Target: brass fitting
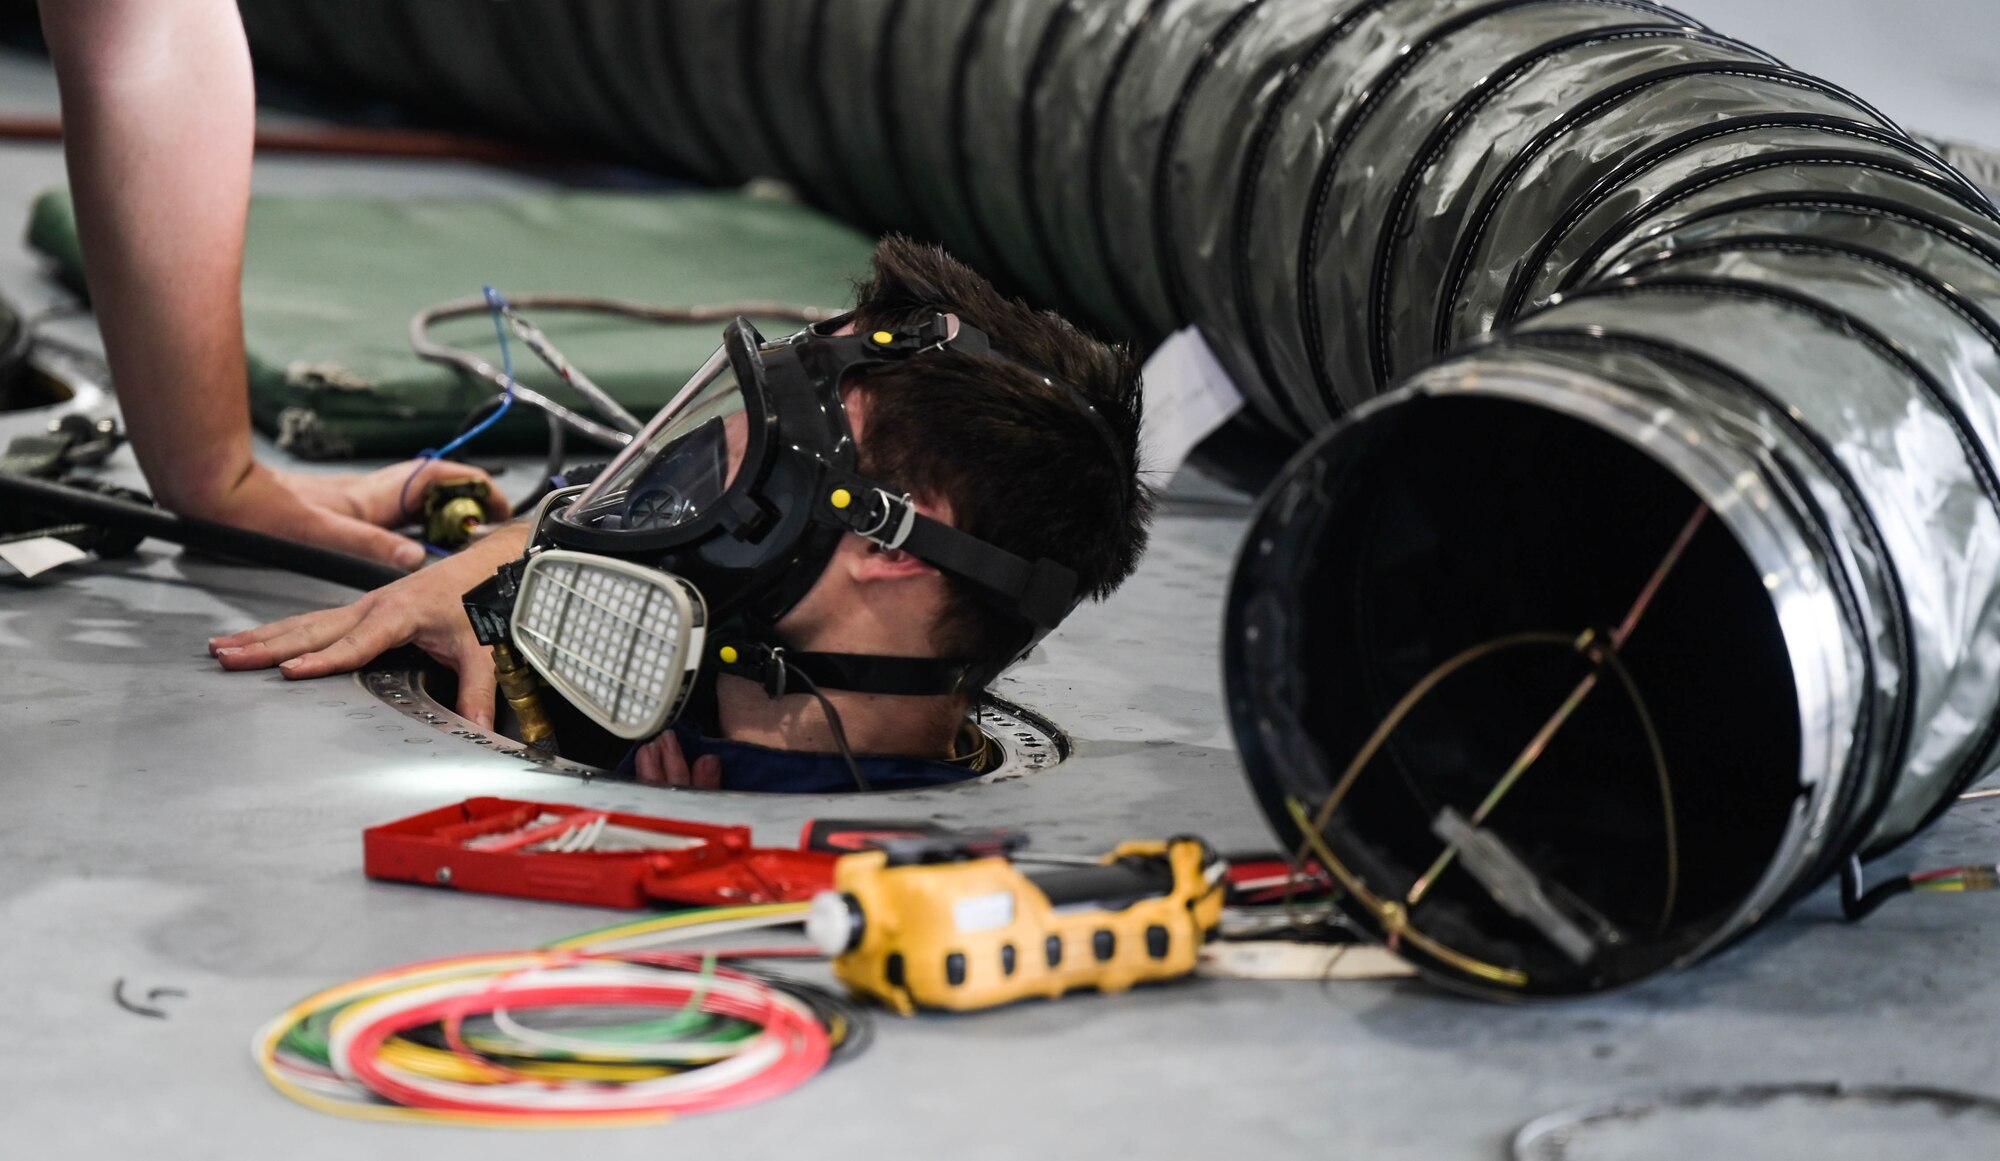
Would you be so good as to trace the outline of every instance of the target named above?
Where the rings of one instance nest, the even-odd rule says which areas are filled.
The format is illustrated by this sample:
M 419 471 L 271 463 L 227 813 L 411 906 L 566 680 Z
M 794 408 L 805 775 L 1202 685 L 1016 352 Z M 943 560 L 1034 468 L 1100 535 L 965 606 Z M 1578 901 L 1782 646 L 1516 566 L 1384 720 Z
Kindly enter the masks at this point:
M 434 482 L 426 488 L 424 495 L 425 540 L 451 552 L 463 547 L 473 538 L 473 530 L 486 520 L 490 489 L 483 480 L 469 479 Z
M 553 752 L 555 741 L 554 727 L 540 701 L 541 681 L 534 671 L 525 664 L 509 644 L 502 642 L 492 647 L 497 683 L 502 696 L 514 712 L 521 732 L 521 740 L 534 750 Z
M 1966 891 L 1991 890 L 2000 889 L 2000 869 L 1992 867 L 1967 867 L 1962 874 L 1962 880 Z

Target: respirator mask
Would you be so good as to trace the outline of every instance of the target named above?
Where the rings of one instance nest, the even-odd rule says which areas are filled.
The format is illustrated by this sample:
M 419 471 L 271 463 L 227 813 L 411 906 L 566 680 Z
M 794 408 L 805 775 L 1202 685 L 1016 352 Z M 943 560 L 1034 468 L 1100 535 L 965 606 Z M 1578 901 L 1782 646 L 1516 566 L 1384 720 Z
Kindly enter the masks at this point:
M 702 671 L 730 673 L 757 681 L 772 697 L 823 688 L 908 696 L 975 694 L 1002 668 L 967 660 L 788 651 L 772 628 L 818 581 L 843 534 L 855 533 L 885 548 L 907 552 L 960 582 L 1020 627 L 1018 659 L 1079 603 L 1075 572 L 1046 558 L 1032 562 L 920 513 L 909 496 L 862 475 L 840 388 L 848 375 L 941 350 L 995 356 L 984 333 L 942 313 L 915 327 L 839 335 L 849 315 L 770 342 L 742 317 L 728 324 L 722 346 L 591 484 L 553 493 L 538 510 L 529 552 L 465 598 L 468 614 L 483 644 L 510 642 L 528 664 L 585 715 L 619 738 L 638 740 L 658 734 L 678 717 Z M 1075 390 L 1034 372 L 1069 395 L 1116 450 L 1108 426 Z

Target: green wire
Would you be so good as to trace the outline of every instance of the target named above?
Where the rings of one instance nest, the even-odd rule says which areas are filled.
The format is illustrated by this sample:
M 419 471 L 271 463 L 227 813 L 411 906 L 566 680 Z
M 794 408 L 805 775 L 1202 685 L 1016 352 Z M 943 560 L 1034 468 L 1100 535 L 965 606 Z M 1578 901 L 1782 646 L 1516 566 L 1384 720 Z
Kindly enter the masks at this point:
M 718 959 L 713 953 L 705 953 L 703 958 L 697 986 L 679 1012 L 664 1022 L 667 1027 L 674 1030 L 666 1035 L 678 1035 L 698 1027 L 708 1022 L 708 1015 L 697 1010 L 710 992 Z
M 331 1022 L 348 1004 L 339 1004 L 313 1011 L 287 1029 L 279 1044 L 279 1049 L 324 1066 L 331 1066 L 329 1036 Z

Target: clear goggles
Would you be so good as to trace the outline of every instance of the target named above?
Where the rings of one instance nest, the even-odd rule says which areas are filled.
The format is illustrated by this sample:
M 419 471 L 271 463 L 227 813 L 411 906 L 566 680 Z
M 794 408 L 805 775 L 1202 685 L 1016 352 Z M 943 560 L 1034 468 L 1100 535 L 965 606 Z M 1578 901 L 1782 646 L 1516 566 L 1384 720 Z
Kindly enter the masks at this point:
M 560 517 L 570 524 L 608 532 L 660 532 L 691 525 L 713 510 L 742 470 L 750 446 L 752 413 L 727 346 L 717 350 L 682 390 L 651 421 Z
M 823 429 L 785 433 L 785 442 L 829 447 L 847 444 L 846 423 L 835 393 L 831 408 L 817 398 L 775 400 L 766 356 L 827 333 L 846 321 L 838 318 L 775 341 L 766 341 L 747 320 L 739 318 L 727 327 L 722 345 L 574 502 L 550 513 L 558 529 L 584 533 L 591 543 L 576 545 L 611 550 L 611 537 L 636 550 L 662 549 L 696 539 L 727 519 L 731 495 L 749 490 L 765 478 L 776 427 L 783 425 Z

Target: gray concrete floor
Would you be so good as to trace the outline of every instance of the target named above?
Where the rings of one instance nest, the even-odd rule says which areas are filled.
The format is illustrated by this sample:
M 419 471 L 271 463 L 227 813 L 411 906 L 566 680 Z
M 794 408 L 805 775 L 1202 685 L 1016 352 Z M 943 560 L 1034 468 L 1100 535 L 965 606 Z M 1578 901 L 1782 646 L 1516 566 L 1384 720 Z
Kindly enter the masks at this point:
M 788 842 L 803 819 L 853 803 L 655 791 L 557 778 L 407 722 L 345 678 L 298 684 L 218 671 L 202 652 L 205 637 L 346 598 L 337 588 L 148 548 L 136 561 L 78 567 L 40 584 L 0 586 L 0 1157 L 356 1157 L 390 1152 L 521 1159 L 586 1148 L 600 1158 L 682 1155 L 1011 1158 L 1033 1156 L 1492 1158 L 1530 1117 L 1577 1102 L 1676 1086 L 1787 1081 L 1919 1083 L 1999 1094 L 2000 904 L 1981 896 L 1908 899 L 1851 928 L 1823 893 L 1750 942 L 1691 972 L 1617 997 L 1554 1006 L 1504 1007 L 1465 1002 L 1413 983 L 1198 983 L 951 1018 L 887 1020 L 873 1052 L 772 1104 L 659 1128 L 561 1137 L 357 1126 L 298 1109 L 262 1086 L 244 1050 L 254 1028 L 288 1003 L 325 985 L 413 959 L 534 943 L 605 921 L 603 913 L 370 883 L 359 874 L 361 828 L 477 793 L 528 796 L 755 826 L 762 841 Z M 1220 712 L 1219 614 L 1242 517 L 1169 503 L 1141 572 L 1112 602 L 1080 612 L 1003 690 L 1069 728 L 1079 753 L 1059 770 L 1016 780 L 869 801 L 870 813 L 1023 826 L 1046 851 L 1090 851 L 1123 838 L 1194 830 L 1227 847 L 1267 843 Z M 1853 0 L 1694 1 L 1689 11 L 1855 89 L 1918 128 L 2000 144 L 1997 18 L 1985 0 L 1894 7 Z M 286 160 L 260 164 L 260 188 L 458 195 L 523 188 L 522 178 L 467 167 Z M 1990 859 L 2000 851 L 2000 804 L 1964 806 L 1893 861 L 1898 867 Z M 54 147 L 0 145 L 0 218 L 62 176 Z M 1738 1148 L 1738 1157 L 1843 1157 L 1833 1122 L 1802 1119 Z M 1919 1121 L 1901 1151 L 1933 1161 L 1994 1155 L 1964 1122 Z M 0 59 L 0 109 L 26 112 L 48 101 L 47 75 L 31 64 Z M 110 999 L 116 979 L 186 989 L 163 1021 L 129 1015 Z M 0 246 L 0 289 L 31 304 L 51 297 L 24 252 Z M 39 425 L 47 416 L 0 417 L 0 439 Z M 1685 1157 L 1670 1139 L 1629 1155 Z

